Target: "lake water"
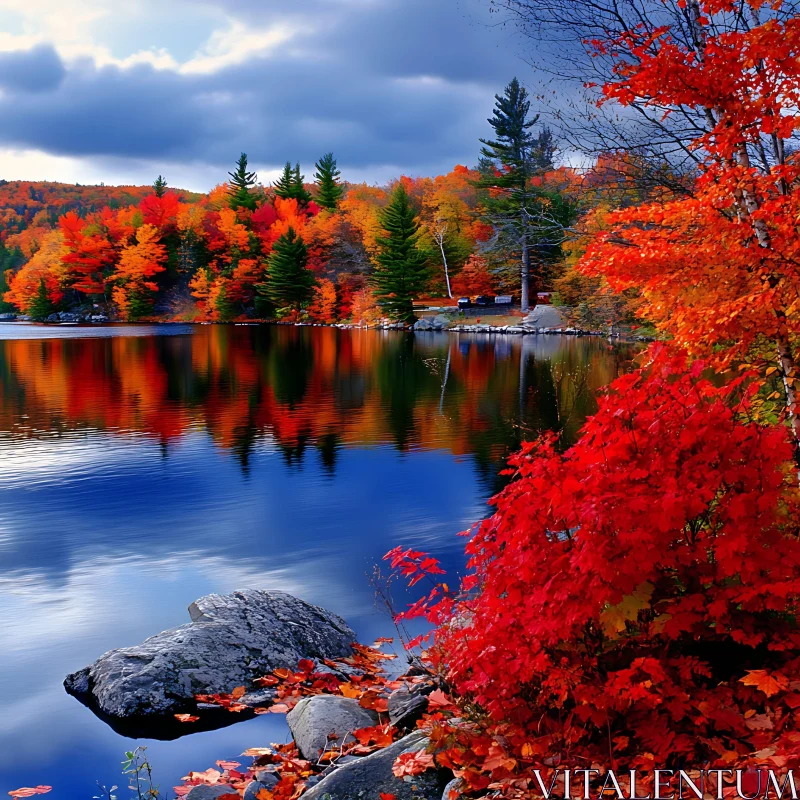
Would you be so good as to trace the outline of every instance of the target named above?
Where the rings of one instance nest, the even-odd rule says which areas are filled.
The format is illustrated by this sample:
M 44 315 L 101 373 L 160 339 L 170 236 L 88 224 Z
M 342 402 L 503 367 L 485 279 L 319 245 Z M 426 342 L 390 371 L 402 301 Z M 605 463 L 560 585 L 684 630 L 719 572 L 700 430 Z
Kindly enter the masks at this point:
M 594 391 L 628 368 L 633 349 L 593 339 L 246 326 L 147 326 L 59 327 L 0 322 L 0 797 L 19 786 L 53 785 L 52 798 L 92 798 L 96 782 L 120 783 L 119 762 L 133 741 L 122 738 L 62 690 L 62 679 L 109 649 L 138 643 L 153 633 L 188 621 L 187 605 L 201 595 L 250 587 L 284 590 L 343 615 L 365 642 L 392 633 L 390 620 L 375 608 L 368 575 L 387 550 L 401 543 L 434 552 L 454 574 L 461 568 L 463 541 L 455 535 L 486 514 L 486 501 L 503 483 L 498 475 L 508 454 L 540 430 L 560 428 L 569 442 L 594 406 Z M 268 715 L 221 730 L 191 735 L 172 742 L 145 742 L 163 790 L 187 773 L 239 755 L 245 748 L 286 740 L 283 718 Z

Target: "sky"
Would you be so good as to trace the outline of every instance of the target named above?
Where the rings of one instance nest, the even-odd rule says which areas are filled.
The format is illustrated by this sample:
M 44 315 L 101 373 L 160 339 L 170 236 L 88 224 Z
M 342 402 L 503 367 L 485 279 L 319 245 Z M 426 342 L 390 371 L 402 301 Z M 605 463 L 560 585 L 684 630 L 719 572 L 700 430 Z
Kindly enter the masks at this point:
M 299 161 L 309 181 L 318 156 L 332 150 L 347 181 L 381 182 L 398 175 L 431 175 L 478 162 L 479 138 L 487 136 L 494 97 L 514 75 L 527 83 L 532 69 L 521 59 L 525 44 L 490 12 L 487 0 L 71 0 L 0 0 L 0 178 L 112 184 L 146 184 L 162 173 L 172 186 L 204 192 L 225 179 L 240 152 L 246 151 L 263 184 L 273 180 L 286 160 Z

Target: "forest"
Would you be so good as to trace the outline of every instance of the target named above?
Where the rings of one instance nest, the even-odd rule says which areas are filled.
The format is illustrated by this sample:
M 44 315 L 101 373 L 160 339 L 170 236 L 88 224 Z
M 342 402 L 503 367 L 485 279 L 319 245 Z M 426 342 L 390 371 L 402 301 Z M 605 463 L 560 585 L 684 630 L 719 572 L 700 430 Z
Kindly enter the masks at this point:
M 611 299 L 601 282 L 578 276 L 571 268 L 582 249 L 581 232 L 599 224 L 598 215 L 638 190 L 627 177 L 626 154 L 603 154 L 588 172 L 557 166 L 558 142 L 532 112 L 527 92 L 515 78 L 499 96 L 490 121 L 496 140 L 484 141 L 475 167 L 456 166 L 448 173 L 432 177 L 400 177 L 383 186 L 349 183 L 341 177 L 334 154 L 321 155 L 310 184 L 297 165 L 288 161 L 278 181 L 262 186 L 243 152 L 226 179 L 205 196 L 170 188 L 162 175 L 149 187 L 74 186 L 16 181 L 0 183 L 0 268 L 3 311 L 21 313 L 41 321 L 57 311 L 89 309 L 117 320 L 210 321 L 274 320 L 373 323 L 382 319 L 413 322 L 413 303 L 422 298 L 434 298 L 449 306 L 460 296 L 511 294 L 526 312 L 543 289 L 561 291 L 564 303 L 581 309 L 584 324 L 607 324 L 633 318 L 632 299 Z

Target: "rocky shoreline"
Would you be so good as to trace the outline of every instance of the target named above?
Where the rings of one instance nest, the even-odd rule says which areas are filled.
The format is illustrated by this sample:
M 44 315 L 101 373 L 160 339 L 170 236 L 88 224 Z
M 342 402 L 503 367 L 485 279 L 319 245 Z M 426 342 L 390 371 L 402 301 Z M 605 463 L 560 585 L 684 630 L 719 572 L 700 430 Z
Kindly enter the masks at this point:
M 442 317 L 422 318 L 414 324 L 385 322 L 370 324 L 339 323 L 291 322 L 278 321 L 272 322 L 244 322 L 222 323 L 208 322 L 194 323 L 206 325 L 223 324 L 242 326 L 280 325 L 294 327 L 310 327 L 333 328 L 344 330 L 392 330 L 412 332 L 431 332 L 500 335 L 561 335 L 581 337 L 602 337 L 620 341 L 651 342 L 655 341 L 655 337 L 618 332 L 579 328 L 565 325 L 546 327 L 524 321 L 519 325 L 494 326 L 487 324 L 453 324 L 449 319 Z M 68 312 L 61 312 L 47 317 L 46 324 L 104 324 L 112 321 L 105 315 L 85 315 Z M 1 314 L 0 321 L 31 321 L 27 315 Z
M 312 660 L 319 669 L 336 674 L 343 682 L 348 682 L 347 665 L 339 675 L 330 659 L 352 658 L 355 634 L 341 617 L 282 592 L 245 590 L 226 595 L 207 595 L 189 606 L 191 622 L 156 635 L 135 646 L 109 651 L 91 665 L 67 676 L 64 682 L 66 690 L 124 736 L 169 739 L 250 719 L 256 711 L 232 713 L 202 699 L 202 695 L 232 693 L 237 686 L 255 686 L 257 678 L 277 669 L 295 670 L 301 660 Z M 447 770 L 435 769 L 409 779 L 399 779 L 392 770 L 399 755 L 426 750 L 431 742 L 415 725 L 428 708 L 428 696 L 435 688 L 431 678 L 422 678 L 414 665 L 407 674 L 417 676 L 413 685 L 395 689 L 383 714 L 362 706 L 356 699 L 334 694 L 317 694 L 301 699 L 287 715 L 287 724 L 301 757 L 317 765 L 323 752 L 350 739 L 354 732 L 389 722 L 402 736 L 384 748 L 364 755 L 341 755 L 308 779 L 304 796 L 312 800 L 378 800 L 389 793 L 399 800 L 439 800 L 455 776 Z M 271 791 L 281 779 L 273 763 L 257 764 L 243 800 L 258 800 L 261 790 Z M 197 783 L 184 796 L 189 800 L 211 800 L 231 793 L 231 787 L 223 783 Z M 274 689 L 257 689 L 237 696 L 237 703 L 252 709 L 274 702 Z M 181 724 L 174 715 L 196 714 L 191 725 Z

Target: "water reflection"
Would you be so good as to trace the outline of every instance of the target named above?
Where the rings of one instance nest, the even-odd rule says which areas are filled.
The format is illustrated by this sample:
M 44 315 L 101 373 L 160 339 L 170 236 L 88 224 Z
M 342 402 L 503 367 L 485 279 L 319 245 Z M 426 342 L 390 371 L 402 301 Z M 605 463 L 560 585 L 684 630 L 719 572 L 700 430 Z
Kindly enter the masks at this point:
M 153 633 L 187 621 L 187 604 L 203 594 L 250 587 L 283 589 L 345 616 L 364 641 L 390 632 L 387 620 L 375 610 L 366 575 L 387 549 L 402 543 L 434 551 L 451 571 L 461 569 L 463 541 L 453 535 L 484 514 L 507 454 L 541 429 L 562 428 L 568 442 L 594 404 L 592 392 L 626 369 L 632 351 L 598 341 L 551 337 L 499 337 L 276 327 L 170 328 L 101 329 L 105 338 L 65 338 L 65 329 L 46 329 L 51 339 L 0 340 L 0 665 L 0 795 L 21 785 L 52 784 L 59 799 L 96 795 L 94 779 L 117 784 L 118 755 L 131 745 L 62 691 L 62 678 L 110 648 L 134 644 Z M 174 785 L 183 774 L 286 735 L 278 719 L 266 717 L 175 742 L 148 743 L 163 787 Z M 0 325 L 0 335 L 28 335 L 31 329 Z
M 290 467 L 301 468 L 310 447 L 316 450 L 328 472 L 333 473 L 342 447 L 390 444 L 402 453 L 417 449 L 446 449 L 456 455 L 473 457 L 490 483 L 508 453 L 522 440 L 543 430 L 563 428 L 568 442 L 594 407 L 594 390 L 612 380 L 630 360 L 630 348 L 610 348 L 604 341 L 553 337 L 505 337 L 353 331 L 324 328 L 197 327 L 193 335 L 1 341 L 0 346 L 0 435 L 37 440 L 95 430 L 127 436 L 139 434 L 158 442 L 165 457 L 193 431 L 204 430 L 218 446 L 235 454 L 245 472 L 257 446 L 275 447 Z

